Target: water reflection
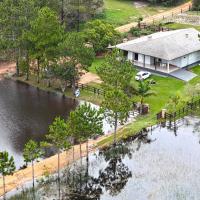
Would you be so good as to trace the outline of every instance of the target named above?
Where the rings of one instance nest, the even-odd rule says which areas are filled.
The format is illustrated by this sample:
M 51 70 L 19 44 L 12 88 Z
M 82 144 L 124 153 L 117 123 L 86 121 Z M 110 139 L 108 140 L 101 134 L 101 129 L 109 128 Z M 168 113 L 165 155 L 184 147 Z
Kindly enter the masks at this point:
M 61 96 L 39 90 L 36 88 L 29 86 L 25 84 L 9 80 L 1 80 L 0 83 L 0 134 L 1 138 L 0 143 L 0 151 L 5 150 L 9 151 L 10 154 L 13 155 L 17 164 L 17 167 L 21 166 L 23 163 L 22 153 L 24 145 L 29 139 L 33 139 L 39 141 L 43 140 L 48 126 L 53 120 L 56 116 L 60 115 L 66 119 L 72 109 L 73 111 L 78 104 L 71 99 L 65 98 L 65 99 Z
M 200 150 L 199 137 L 196 129 L 200 124 L 200 118 L 196 117 L 188 117 L 187 120 L 177 122 L 176 135 L 174 133 L 174 129 L 162 128 L 158 127 L 148 132 L 143 132 L 139 134 L 137 138 L 132 137 L 132 140 L 125 141 L 114 148 L 107 148 L 94 154 L 90 154 L 89 163 L 87 163 L 85 158 L 82 167 L 79 162 L 67 169 L 63 173 L 63 178 L 61 184 L 61 199 L 72 200 L 78 199 L 83 200 L 144 200 L 148 199 L 157 200 L 172 200 L 183 199 L 198 200 L 200 195 L 200 181 L 199 177 L 200 165 Z M 58 199 L 58 187 L 56 180 L 50 184 L 45 184 L 40 186 L 37 191 L 38 199 Z

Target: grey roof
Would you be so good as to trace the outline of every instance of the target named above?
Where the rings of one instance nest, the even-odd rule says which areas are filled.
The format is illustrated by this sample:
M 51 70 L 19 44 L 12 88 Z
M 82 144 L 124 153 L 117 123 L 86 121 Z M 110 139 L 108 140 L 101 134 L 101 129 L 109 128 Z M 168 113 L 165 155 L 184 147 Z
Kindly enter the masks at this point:
M 199 33 L 196 29 L 192 28 L 188 28 L 190 29 L 183 29 L 172 31 L 155 33 L 148 36 L 146 36 L 124 43 L 116 45 L 116 47 L 122 50 L 124 50 L 142 54 L 151 56 L 167 60 L 172 60 L 183 56 L 200 50 L 200 43 L 199 36 L 198 38 Z

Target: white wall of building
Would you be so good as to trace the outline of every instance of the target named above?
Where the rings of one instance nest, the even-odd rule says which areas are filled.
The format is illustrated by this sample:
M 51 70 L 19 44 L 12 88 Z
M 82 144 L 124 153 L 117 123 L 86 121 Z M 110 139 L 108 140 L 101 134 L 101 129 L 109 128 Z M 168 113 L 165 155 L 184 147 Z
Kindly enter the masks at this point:
M 140 54 L 138 54 L 138 62 L 143 63 L 144 63 L 144 55 Z
M 133 53 L 129 51 L 128 54 L 128 60 L 132 61 L 133 59 Z
M 151 61 L 150 56 L 145 56 L 145 64 L 150 65 L 151 63 Z
M 172 65 L 174 65 L 178 67 L 182 68 L 197 62 L 200 61 L 200 51 L 196 52 L 194 52 L 188 55 L 186 55 L 182 57 L 175 59 L 169 62 Z M 154 58 L 150 56 L 148 56 L 146 55 L 144 60 L 144 54 L 143 56 L 143 54 L 138 54 L 138 62 L 143 63 L 145 59 L 145 63 L 145 64 L 149 65 L 153 65 L 154 63 Z M 133 61 L 135 58 L 135 53 L 129 51 L 128 54 L 127 59 Z M 162 63 L 167 63 L 167 61 L 162 59 Z
M 197 51 L 179 58 L 175 59 L 171 61 L 170 60 L 170 64 L 177 66 L 181 68 L 182 68 L 197 62 L 200 61 L 200 51 Z

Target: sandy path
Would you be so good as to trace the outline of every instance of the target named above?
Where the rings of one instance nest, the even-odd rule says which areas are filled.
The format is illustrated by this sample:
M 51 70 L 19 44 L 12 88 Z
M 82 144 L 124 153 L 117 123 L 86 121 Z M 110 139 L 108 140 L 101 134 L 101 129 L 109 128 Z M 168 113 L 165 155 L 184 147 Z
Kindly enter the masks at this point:
M 144 18 L 143 21 L 143 22 L 148 24 L 153 23 L 157 21 L 159 21 L 163 19 L 164 18 L 174 16 L 180 14 L 180 13 L 188 11 L 192 6 L 192 3 L 190 2 L 183 4 L 172 9 L 149 17 Z M 135 27 L 139 24 L 136 22 L 132 22 L 134 23 L 131 23 L 121 26 L 115 29 L 118 31 L 122 33 L 129 32 L 132 27 Z
M 97 83 L 100 83 L 98 84 L 102 83 L 102 82 L 99 76 L 93 73 L 89 72 L 86 73 L 82 76 L 81 77 L 79 81 L 80 84 Z
M 6 191 L 8 192 L 14 189 L 18 188 L 27 182 L 32 180 L 32 169 L 30 165 L 27 169 L 20 170 L 13 174 L 13 176 L 7 176 L 6 179 Z M 44 175 L 46 171 L 47 172 L 52 174 L 56 172 L 57 170 L 57 155 L 55 155 L 35 164 L 35 177 L 38 178 Z M 72 153 L 72 148 L 70 151 L 64 152 L 60 155 L 60 164 L 61 168 L 63 168 L 67 165 L 73 162 Z M 96 139 L 98 140 L 93 140 L 89 141 L 89 148 L 90 152 L 95 151 L 97 143 L 105 138 L 107 136 L 103 136 Z M 80 159 L 79 148 L 79 144 L 73 147 L 75 147 L 75 160 L 76 160 Z M 82 156 L 86 155 L 86 143 L 82 144 Z M 0 177 L 0 196 L 2 196 L 3 192 L 2 177 Z
M 9 73 L 15 73 L 16 71 L 16 64 L 15 63 L 3 62 L 1 63 L 0 64 L 0 76 L 2 76 Z

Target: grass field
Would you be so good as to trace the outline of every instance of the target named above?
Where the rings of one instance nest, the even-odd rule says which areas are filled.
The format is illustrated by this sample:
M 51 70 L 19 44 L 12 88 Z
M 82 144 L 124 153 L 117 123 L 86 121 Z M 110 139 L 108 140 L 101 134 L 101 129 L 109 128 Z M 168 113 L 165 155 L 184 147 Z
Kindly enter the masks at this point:
M 194 28 L 200 31 L 200 26 L 196 26 L 188 24 L 184 24 L 174 23 L 170 23 L 172 24 L 168 24 L 164 26 L 166 27 L 173 30 L 182 29 L 190 28 Z
M 170 77 L 163 77 L 155 75 L 152 75 L 151 78 L 152 79 L 156 81 L 156 84 L 152 86 L 152 90 L 156 92 L 156 94 L 157 95 L 146 98 L 145 102 L 149 104 L 150 104 L 151 112 L 152 115 L 154 115 L 160 111 L 166 104 L 170 96 L 171 96 L 177 92 L 178 91 L 183 89 L 185 83 L 183 81 Z M 89 68 L 90 72 L 96 73 L 96 68 L 98 68 L 98 66 L 102 65 L 104 60 L 103 58 L 97 58 L 94 62 L 90 69 Z M 138 84 L 134 77 L 137 71 L 135 71 L 133 76 L 132 83 L 135 87 Z M 200 71 L 199 69 L 199 73 L 200 75 Z
M 130 22 L 137 21 L 138 18 L 142 16 L 143 17 L 145 17 L 153 15 L 166 10 L 169 9 L 169 8 L 157 6 L 147 6 L 139 8 L 136 8 L 134 4 L 133 5 L 133 1 L 127 0 L 119 1 L 121 0 L 105 0 L 105 8 L 104 19 L 108 22 L 116 26 L 122 25 Z

